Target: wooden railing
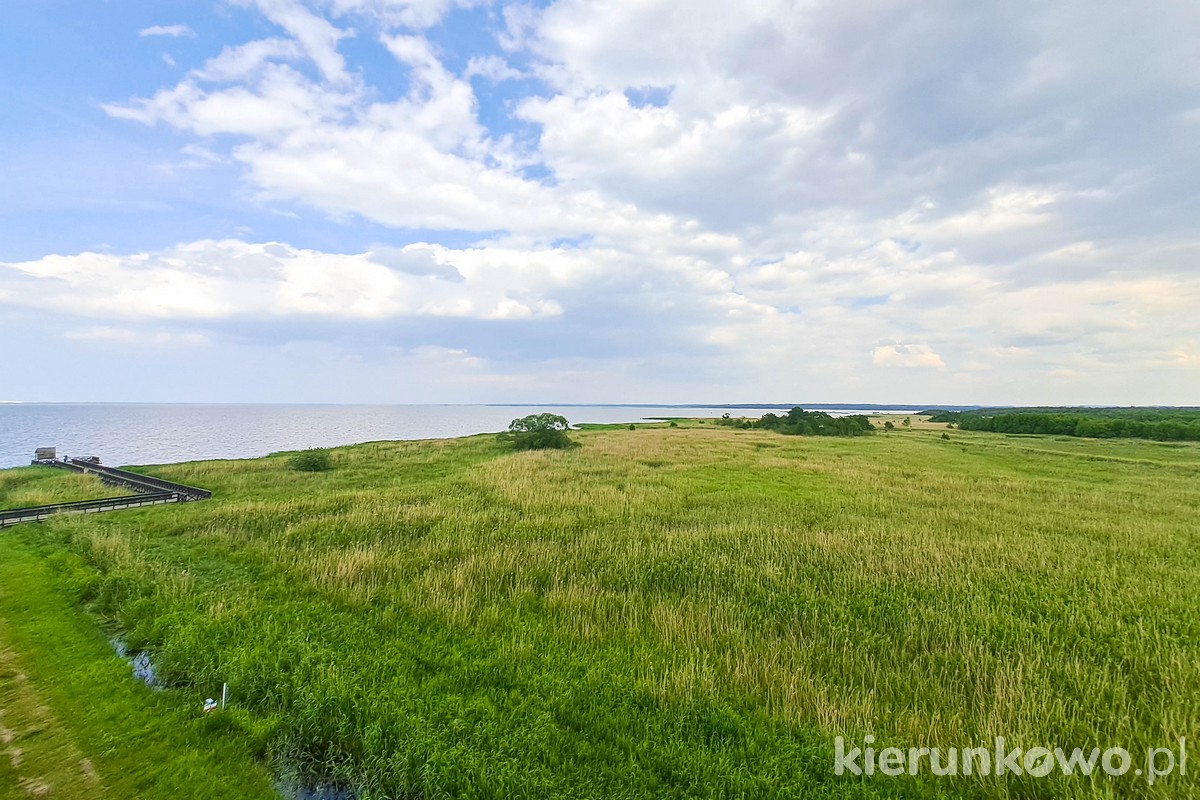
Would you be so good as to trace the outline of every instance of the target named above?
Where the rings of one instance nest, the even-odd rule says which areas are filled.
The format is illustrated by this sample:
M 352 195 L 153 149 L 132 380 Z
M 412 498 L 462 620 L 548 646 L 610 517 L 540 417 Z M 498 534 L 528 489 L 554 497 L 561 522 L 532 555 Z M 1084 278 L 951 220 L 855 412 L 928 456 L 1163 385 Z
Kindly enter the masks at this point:
M 64 513 L 95 513 L 171 503 L 189 502 L 209 499 L 212 495 L 211 491 L 103 465 L 95 461 L 69 458 L 33 461 L 34 464 L 97 475 L 104 484 L 134 490 L 135 495 L 4 510 L 0 510 L 0 528 L 21 523 L 42 521 L 54 515 Z

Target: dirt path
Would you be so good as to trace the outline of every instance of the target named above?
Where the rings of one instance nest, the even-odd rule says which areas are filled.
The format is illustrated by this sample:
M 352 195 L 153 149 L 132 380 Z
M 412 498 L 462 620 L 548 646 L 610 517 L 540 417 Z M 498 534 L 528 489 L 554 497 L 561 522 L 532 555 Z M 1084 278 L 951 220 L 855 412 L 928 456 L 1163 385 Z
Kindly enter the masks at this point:
M 0 618 L 0 797 L 95 798 L 107 796 L 107 790 L 92 764 L 39 697 L 38 691 L 22 669 L 19 659 L 7 640 L 5 622 Z

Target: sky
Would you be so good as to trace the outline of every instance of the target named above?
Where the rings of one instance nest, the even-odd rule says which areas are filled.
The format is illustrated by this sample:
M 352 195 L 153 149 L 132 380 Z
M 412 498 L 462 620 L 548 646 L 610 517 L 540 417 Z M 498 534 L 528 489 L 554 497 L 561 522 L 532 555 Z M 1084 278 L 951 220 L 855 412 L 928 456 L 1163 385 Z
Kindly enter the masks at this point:
M 728 2 L 724 0 L 154 0 L 37 0 L 0 9 L 0 400 L 63 401 L 422 403 L 695 403 L 1200 404 L 1200 4 L 1173 2 Z

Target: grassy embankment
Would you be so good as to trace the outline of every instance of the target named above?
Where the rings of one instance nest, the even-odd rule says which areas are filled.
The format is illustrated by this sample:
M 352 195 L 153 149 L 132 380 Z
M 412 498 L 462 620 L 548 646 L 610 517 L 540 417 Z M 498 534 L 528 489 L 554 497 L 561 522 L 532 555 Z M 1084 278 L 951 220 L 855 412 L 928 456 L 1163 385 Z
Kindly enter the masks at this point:
M 274 798 L 268 771 L 253 759 L 248 738 L 213 734 L 220 721 L 198 718 L 198 704 L 180 693 L 154 691 L 133 678 L 129 667 L 117 657 L 94 620 L 79 609 L 77 599 L 97 578 L 75 555 L 59 551 L 46 552 L 27 541 L 17 542 L 15 528 L 0 531 L 0 798 L 146 798 L 207 800 L 214 797 Z
M 15 508 L 38 506 L 110 497 L 126 496 L 133 493 L 126 488 L 103 485 L 96 476 L 69 472 L 51 467 L 32 466 L 27 468 L 0 470 L 0 510 Z
M 90 607 L 120 625 L 132 645 L 151 649 L 160 674 L 181 688 L 163 695 L 201 699 L 229 681 L 238 711 L 193 733 L 244 751 L 256 743 L 278 763 L 339 777 L 373 797 L 1180 797 L 1200 791 L 1195 775 L 1175 776 L 1150 787 L 1141 778 L 834 778 L 832 737 L 900 746 L 987 746 L 999 734 L 1015 745 L 1147 748 L 1200 739 L 1200 502 L 1200 447 L 1138 442 L 1049 439 L 915 429 L 852 439 L 795 437 L 688 423 L 652 429 L 582 431 L 578 450 L 510 454 L 486 436 L 442 442 L 380 443 L 336 450 L 331 473 L 292 473 L 282 458 L 155 467 L 154 474 L 215 490 L 214 500 L 10 528 L 5 547 L 26 557 L 37 547 L 79 558 L 98 572 L 80 583 Z

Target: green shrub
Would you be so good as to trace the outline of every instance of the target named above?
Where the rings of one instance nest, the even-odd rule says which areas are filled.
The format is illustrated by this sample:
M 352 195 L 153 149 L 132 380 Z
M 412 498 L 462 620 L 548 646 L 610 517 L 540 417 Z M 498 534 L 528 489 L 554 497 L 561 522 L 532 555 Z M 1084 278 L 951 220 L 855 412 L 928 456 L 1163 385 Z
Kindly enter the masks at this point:
M 301 451 L 293 455 L 288 462 L 291 469 L 304 472 L 320 472 L 332 469 L 332 459 L 328 450 L 315 448 Z
M 507 431 L 498 437 L 502 442 L 511 443 L 515 450 L 549 449 L 562 449 L 579 445 L 566 435 L 571 425 L 563 416 L 546 413 L 517 418 L 511 422 Z
M 770 412 L 763 414 L 759 420 L 739 419 L 729 419 L 727 414 L 717 423 L 745 429 L 758 428 L 772 430 L 788 435 L 856 436 L 874 432 L 874 427 L 866 415 L 852 415 L 841 417 L 833 417 L 827 413 L 819 411 L 805 411 L 799 407 L 795 407 L 782 416 Z

